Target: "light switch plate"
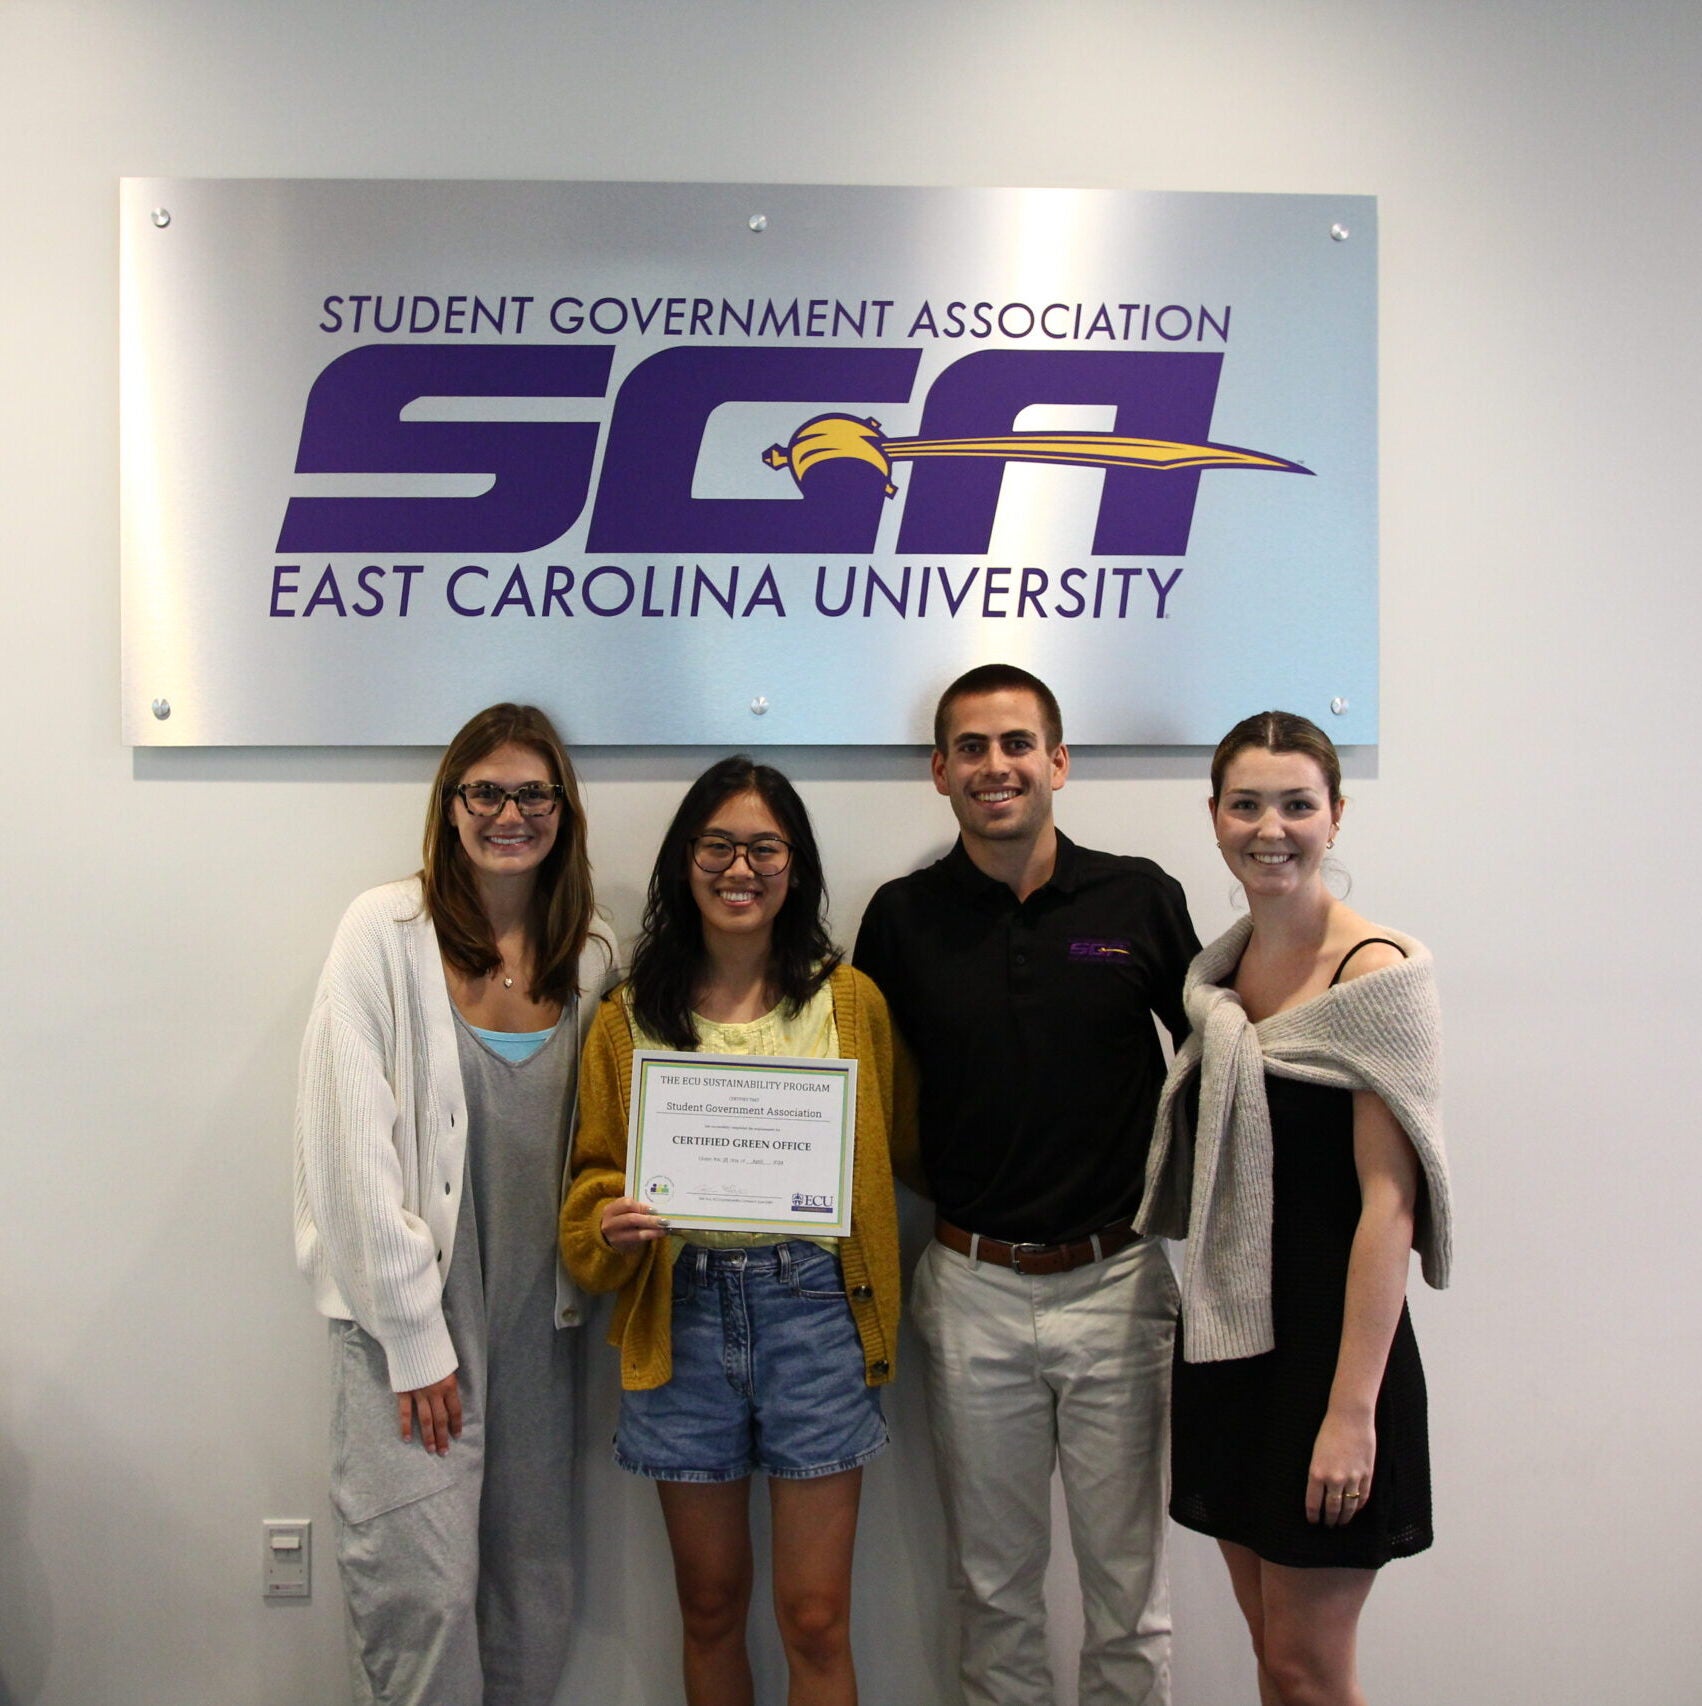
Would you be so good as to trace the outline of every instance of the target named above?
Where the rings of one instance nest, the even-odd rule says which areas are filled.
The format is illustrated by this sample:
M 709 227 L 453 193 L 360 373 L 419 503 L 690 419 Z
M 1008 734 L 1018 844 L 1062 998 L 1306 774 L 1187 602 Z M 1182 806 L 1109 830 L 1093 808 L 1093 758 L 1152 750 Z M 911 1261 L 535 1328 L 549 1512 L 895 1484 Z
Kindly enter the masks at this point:
M 306 1519 L 264 1519 L 263 1524 L 263 1595 L 267 1598 L 306 1599 L 311 1594 L 311 1521 Z

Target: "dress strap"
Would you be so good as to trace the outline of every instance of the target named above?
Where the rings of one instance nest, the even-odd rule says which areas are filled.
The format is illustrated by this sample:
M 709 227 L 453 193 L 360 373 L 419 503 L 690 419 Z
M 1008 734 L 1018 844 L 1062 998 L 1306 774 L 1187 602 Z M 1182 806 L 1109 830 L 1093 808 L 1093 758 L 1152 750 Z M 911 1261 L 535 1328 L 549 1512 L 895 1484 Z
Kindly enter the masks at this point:
M 1389 945 L 1396 948 L 1403 958 L 1408 957 L 1404 948 L 1398 943 L 1388 938 L 1372 937 L 1358 942 L 1344 954 L 1328 987 L 1334 988 L 1340 982 L 1343 972 L 1350 961 L 1363 947 L 1375 944 Z

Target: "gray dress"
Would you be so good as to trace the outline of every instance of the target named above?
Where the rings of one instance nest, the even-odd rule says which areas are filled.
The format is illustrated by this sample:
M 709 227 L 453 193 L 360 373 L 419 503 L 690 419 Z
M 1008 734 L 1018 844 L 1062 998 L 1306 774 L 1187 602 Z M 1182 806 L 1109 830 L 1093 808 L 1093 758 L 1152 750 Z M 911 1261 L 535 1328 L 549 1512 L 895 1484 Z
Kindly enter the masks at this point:
M 338 1511 L 339 1558 L 355 1631 L 357 1700 L 379 1706 L 550 1706 L 564 1666 L 571 1614 L 573 1417 L 580 1335 L 555 1325 L 557 1218 L 577 1057 L 571 1004 L 546 1043 L 524 1062 L 509 1062 L 490 1049 L 456 1012 L 458 1057 L 469 1111 L 466 1176 L 442 1305 L 457 1359 L 464 1431 L 443 1457 L 401 1441 L 382 1347 L 353 1322 L 334 1321 L 333 1499 Z

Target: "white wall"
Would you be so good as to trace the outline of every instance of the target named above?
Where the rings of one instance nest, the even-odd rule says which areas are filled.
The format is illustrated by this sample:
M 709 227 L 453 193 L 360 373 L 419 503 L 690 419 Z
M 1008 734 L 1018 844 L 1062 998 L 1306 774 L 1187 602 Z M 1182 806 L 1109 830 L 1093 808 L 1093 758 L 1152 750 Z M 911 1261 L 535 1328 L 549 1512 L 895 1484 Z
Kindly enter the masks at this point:
M 1696 883 L 1702 840 L 1690 713 L 1699 599 L 1693 569 L 1699 170 L 1702 16 L 1685 0 L 1489 0 L 1463 7 L 1404 0 L 1087 0 L 761 5 L 722 0 L 571 4 L 11 0 L 0 11 L 0 553 L 12 750 L 4 766 L 0 1389 L 0 1706 L 299 1706 L 346 1700 L 326 1515 L 322 1333 L 288 1259 L 287 1134 L 294 1047 L 319 958 L 344 900 L 412 863 L 430 756 L 412 751 L 129 752 L 117 740 L 116 179 L 122 174 L 677 178 L 1362 192 L 1382 198 L 1383 746 L 1358 760 L 1343 845 L 1359 905 L 1430 940 L 1444 969 L 1461 1258 L 1454 1292 L 1414 1297 L 1432 1385 L 1438 1548 L 1387 1572 L 1368 1613 L 1363 1668 L 1379 1706 L 1441 1701 L 1665 1706 L 1695 1698 L 1701 1662 L 1697 1334 Z M 893 1406 L 901 1445 L 871 1473 L 858 1603 L 865 1699 L 893 1706 L 943 1699 L 938 1536 L 914 1381 Z M 652 1505 L 593 1464 L 586 1547 L 594 1568 L 572 1699 L 615 1703 L 673 1699 L 670 1591 Z M 911 753 L 784 752 L 818 816 L 846 934 L 876 881 L 933 853 L 949 828 Z M 1060 816 L 1080 840 L 1153 853 L 1187 883 L 1203 935 L 1228 921 L 1227 889 L 1200 815 L 1200 754 L 1081 752 Z M 601 750 L 583 755 L 602 892 L 626 928 L 661 824 L 705 753 Z M 1177 1559 L 1178 1706 L 1250 1699 L 1239 1633 L 1214 1559 L 1187 1543 Z M 322 1545 L 312 1605 L 267 1607 L 258 1599 L 258 1519 L 311 1513 Z M 606 1429 L 609 1367 L 595 1344 L 590 1429 Z

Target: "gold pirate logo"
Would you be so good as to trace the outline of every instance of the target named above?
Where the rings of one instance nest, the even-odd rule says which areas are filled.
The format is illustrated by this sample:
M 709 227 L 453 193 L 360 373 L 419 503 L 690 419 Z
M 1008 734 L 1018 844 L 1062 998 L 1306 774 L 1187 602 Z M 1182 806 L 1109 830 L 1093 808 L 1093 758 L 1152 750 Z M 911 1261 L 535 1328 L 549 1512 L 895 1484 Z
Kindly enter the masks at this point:
M 898 492 L 891 478 L 893 463 L 904 460 L 980 458 L 1045 464 L 1163 472 L 1194 469 L 1240 468 L 1311 475 L 1312 471 L 1297 462 L 1229 445 L 1178 442 L 1098 432 L 1014 432 L 989 436 L 946 438 L 884 438 L 877 420 L 830 414 L 813 418 L 798 428 L 785 446 L 771 445 L 761 459 L 773 470 L 788 468 L 801 491 L 805 475 L 825 463 L 849 459 L 871 465 L 881 473 L 887 499 Z

